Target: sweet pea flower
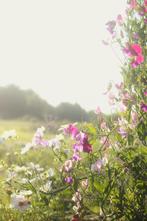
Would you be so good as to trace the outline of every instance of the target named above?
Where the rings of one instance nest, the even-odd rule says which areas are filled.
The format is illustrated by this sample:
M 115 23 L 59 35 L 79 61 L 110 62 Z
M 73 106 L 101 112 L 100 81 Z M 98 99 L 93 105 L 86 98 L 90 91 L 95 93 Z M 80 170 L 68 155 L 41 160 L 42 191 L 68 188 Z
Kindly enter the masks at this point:
M 123 23 L 123 20 L 122 15 L 119 14 L 117 17 L 116 22 L 117 20 L 118 25 L 120 25 L 120 27 Z
M 72 160 L 75 161 L 80 161 L 82 159 L 79 154 L 79 153 L 75 151 L 72 157 Z
M 68 126 L 64 128 L 64 133 L 67 134 L 72 135 L 70 136 L 74 139 L 77 135 L 79 132 L 78 128 L 73 124 L 69 124 Z
M 106 156 L 102 158 L 103 159 L 98 160 L 93 164 L 91 166 L 91 171 L 96 172 L 100 173 L 98 172 L 100 172 L 102 167 L 103 167 L 104 165 L 105 167 L 108 162 L 108 160 Z
M 144 91 L 144 95 L 147 96 L 147 91 Z
M 141 104 L 141 109 L 143 112 L 147 112 L 147 105 L 144 103 Z
M 114 30 L 116 26 L 116 21 L 112 20 L 114 21 L 110 21 L 106 23 L 107 29 L 110 33 L 110 34 L 114 34 Z
M 65 172 L 70 172 L 72 170 L 73 164 L 72 160 L 69 160 L 65 161 L 65 162 L 63 167 Z
M 137 6 L 137 1 L 135 0 L 131 0 L 130 3 L 130 7 L 131 9 L 135 9 Z
M 131 114 L 132 122 L 135 126 L 136 124 L 138 119 L 138 115 L 137 112 L 133 111 L 131 111 Z
M 128 45 L 127 47 L 123 49 L 124 53 L 129 57 L 134 59 L 133 60 L 131 63 L 131 65 L 134 69 L 135 68 L 139 65 L 144 62 L 144 57 L 142 53 L 142 49 L 140 45 L 138 44 L 131 44 L 133 45 Z
M 73 178 L 71 177 L 67 177 L 64 179 L 66 183 L 71 184 L 73 183 Z
M 109 137 L 104 136 L 102 138 L 101 136 L 100 142 L 104 148 L 108 148 L 110 146 L 110 142 L 108 138 Z

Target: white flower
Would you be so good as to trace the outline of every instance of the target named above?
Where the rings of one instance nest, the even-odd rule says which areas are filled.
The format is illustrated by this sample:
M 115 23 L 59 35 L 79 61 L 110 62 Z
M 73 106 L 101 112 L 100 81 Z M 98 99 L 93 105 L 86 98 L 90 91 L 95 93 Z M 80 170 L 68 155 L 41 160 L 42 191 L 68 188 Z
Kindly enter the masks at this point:
M 30 150 L 33 146 L 33 144 L 31 143 L 27 143 L 23 149 L 22 147 L 21 154 L 24 154 Z
M 40 190 L 44 192 L 48 192 L 52 189 L 51 188 L 52 181 L 49 180 L 45 185 L 41 186 Z
M 24 196 L 28 196 L 32 195 L 32 191 L 30 190 L 22 190 L 22 192 L 21 190 L 19 194 Z
M 48 171 L 48 173 L 49 177 L 53 177 L 54 175 L 54 171 L 51 167 Z
M 10 131 L 6 131 L 2 134 L 1 138 L 5 140 L 8 140 L 6 139 L 10 138 L 16 137 L 16 131 L 14 130 L 8 130 Z
M 11 207 L 17 209 L 21 211 L 24 211 L 29 208 L 30 204 L 30 202 L 24 195 L 20 194 L 12 194 L 11 197 Z

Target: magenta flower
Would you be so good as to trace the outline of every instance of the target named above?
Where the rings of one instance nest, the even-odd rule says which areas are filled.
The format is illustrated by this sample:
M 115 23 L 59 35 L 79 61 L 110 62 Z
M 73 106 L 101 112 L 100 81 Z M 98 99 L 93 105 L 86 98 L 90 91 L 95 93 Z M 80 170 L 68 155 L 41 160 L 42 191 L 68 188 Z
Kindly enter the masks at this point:
M 144 103 L 141 104 L 141 109 L 143 112 L 147 112 L 147 105 Z
M 133 58 L 133 62 L 132 60 L 131 65 L 134 69 L 135 68 L 139 65 L 144 62 L 144 57 L 142 53 L 142 49 L 139 44 L 131 44 L 133 45 L 128 45 L 127 47 L 123 49 L 124 52 L 128 57 Z
M 71 136 L 73 139 L 76 138 L 76 137 L 79 132 L 78 128 L 73 124 L 69 124 L 65 129 L 64 127 L 64 133 L 67 134 L 71 135 Z
M 144 95 L 147 96 L 147 91 L 144 91 Z

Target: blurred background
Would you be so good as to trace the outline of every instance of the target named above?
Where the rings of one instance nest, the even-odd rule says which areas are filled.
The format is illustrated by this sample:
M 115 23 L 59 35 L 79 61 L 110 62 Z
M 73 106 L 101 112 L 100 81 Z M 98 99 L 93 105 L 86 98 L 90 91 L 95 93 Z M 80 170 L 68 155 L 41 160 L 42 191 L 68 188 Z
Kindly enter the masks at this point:
M 19 119 L 58 120 L 81 121 L 89 121 L 95 110 L 98 105 L 102 108 L 103 112 L 107 114 L 111 112 L 106 99 L 103 93 L 110 81 L 121 82 L 120 69 L 120 63 L 111 49 L 107 46 L 103 45 L 102 40 L 107 38 L 108 34 L 105 25 L 107 21 L 115 19 L 125 8 L 125 0 L 111 0 L 107 1 L 71 0 L 45 0 L 41 1 L 37 0 L 31 0 L 21 1 L 17 0 L 9 1 L 0 1 L 0 27 L 1 31 L 0 40 L 0 71 L 1 75 L 0 86 L 0 119 Z

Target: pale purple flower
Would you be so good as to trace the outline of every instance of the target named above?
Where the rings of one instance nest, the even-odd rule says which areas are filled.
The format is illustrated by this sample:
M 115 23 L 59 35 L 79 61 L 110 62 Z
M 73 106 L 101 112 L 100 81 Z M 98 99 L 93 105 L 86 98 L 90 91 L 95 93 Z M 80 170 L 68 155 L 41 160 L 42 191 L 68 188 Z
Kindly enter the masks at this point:
M 65 180 L 66 183 L 71 184 L 73 183 L 73 178 L 71 177 L 66 177 Z
M 93 164 L 91 166 L 91 171 L 96 172 L 100 172 L 103 166 L 105 166 L 108 162 L 108 160 L 106 156 L 104 157 L 103 158 L 98 160 Z
M 106 23 L 107 29 L 110 33 L 111 34 L 112 34 L 113 36 L 116 25 L 116 21 L 112 20 L 114 21 L 110 21 Z
M 82 159 L 79 154 L 78 152 L 74 152 L 73 157 L 72 155 L 72 160 L 75 161 L 80 161 Z
M 118 130 L 118 133 L 123 137 L 121 138 L 126 138 L 128 134 L 126 130 L 122 127 L 121 126 Z
M 108 138 L 109 137 L 104 136 L 100 138 L 100 142 L 103 146 L 104 148 L 108 148 L 110 146 L 110 142 Z

